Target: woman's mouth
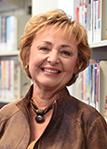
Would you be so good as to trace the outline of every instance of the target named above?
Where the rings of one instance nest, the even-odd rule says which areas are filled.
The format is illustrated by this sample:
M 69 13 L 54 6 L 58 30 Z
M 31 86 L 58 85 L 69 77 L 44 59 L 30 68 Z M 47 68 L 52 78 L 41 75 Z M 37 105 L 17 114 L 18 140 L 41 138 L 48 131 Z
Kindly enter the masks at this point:
M 57 69 L 53 68 L 41 68 L 41 70 L 47 73 L 52 74 L 57 74 L 61 73 L 61 71 Z

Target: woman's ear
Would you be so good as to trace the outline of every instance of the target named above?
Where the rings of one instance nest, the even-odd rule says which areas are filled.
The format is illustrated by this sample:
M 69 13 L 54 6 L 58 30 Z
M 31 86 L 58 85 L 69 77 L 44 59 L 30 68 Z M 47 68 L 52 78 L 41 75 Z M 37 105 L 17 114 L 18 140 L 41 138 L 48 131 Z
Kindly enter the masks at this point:
M 74 69 L 74 74 L 78 74 L 79 70 L 79 60 L 78 58 Z
M 28 65 L 29 63 L 29 59 L 30 51 L 29 49 L 26 53 L 25 58 L 25 64 Z

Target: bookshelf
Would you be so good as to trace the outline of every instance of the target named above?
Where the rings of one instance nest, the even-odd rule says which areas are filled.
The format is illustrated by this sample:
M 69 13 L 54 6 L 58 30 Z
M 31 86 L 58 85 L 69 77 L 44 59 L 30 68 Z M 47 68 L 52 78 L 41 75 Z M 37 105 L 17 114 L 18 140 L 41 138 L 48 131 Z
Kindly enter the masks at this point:
M 17 50 L 10 51 L 0 50 L 0 57 L 4 56 L 8 57 L 9 56 L 18 56 L 19 55 L 19 51 Z
M 55 0 L 52 2 L 49 1 L 51 0 L 46 0 L 42 2 L 43 1 L 36 0 L 32 0 L 32 15 L 43 12 L 48 10 L 57 9 L 55 8 L 63 9 L 71 18 L 76 20 L 78 21 L 86 28 L 88 35 L 89 42 L 91 46 L 92 47 L 96 48 L 100 46 L 107 45 L 107 21 L 106 17 L 107 11 L 107 1 L 105 0 L 90 0 L 92 1 L 84 0 L 66 0 L 68 1 L 62 0 Z
M 106 84 L 107 81 L 103 81 L 107 79 L 107 75 L 105 75 L 107 68 L 106 62 L 107 60 L 107 16 L 106 18 L 107 10 L 107 0 L 93 0 L 89 1 L 85 0 L 66 0 L 68 1 L 62 0 L 57 0 L 53 1 L 45 0 L 45 6 L 41 1 L 37 0 L 32 0 L 32 11 L 33 15 L 42 12 L 52 9 L 56 8 L 60 8 L 62 9 L 70 16 L 74 19 L 80 22 L 86 28 L 88 36 L 90 46 L 92 49 L 92 60 L 94 60 L 94 62 L 98 62 L 99 63 L 94 65 L 98 65 L 98 69 L 99 77 L 93 79 L 93 77 L 91 76 L 94 82 L 95 81 L 97 82 L 97 86 L 93 86 L 95 87 L 99 87 L 97 88 L 98 94 L 98 100 L 100 101 L 97 101 L 96 105 L 92 105 L 93 103 L 90 104 L 95 107 L 102 113 L 106 120 L 107 118 L 107 103 L 106 105 L 107 99 L 107 88 Z M 71 94 L 75 96 L 80 99 L 84 98 L 80 95 L 84 93 L 80 93 L 75 91 L 82 91 L 81 86 L 83 81 L 81 77 L 79 77 L 76 83 L 68 88 Z M 94 99 L 96 95 L 93 95 L 93 97 Z M 90 98 L 89 93 L 87 96 L 89 96 L 88 98 Z M 95 72 L 94 68 L 93 71 L 94 72 Z M 83 85 L 86 86 L 86 84 Z M 83 101 L 86 102 L 88 101 Z
M 93 46 L 92 49 L 93 54 L 92 55 L 92 59 L 101 60 L 107 60 L 107 45 L 101 45 L 100 43 L 100 45 L 96 47 L 97 46 Z M 106 40 L 106 42 L 107 42 L 107 41 Z
M 23 71 L 20 63 L 19 62 L 18 52 L 11 52 L 13 53 L 9 52 L 11 53 L 5 54 L 7 53 L 0 55 L 0 103 L 2 102 L 6 103 L 14 101 L 18 99 L 23 96 L 28 88 L 29 83 L 30 85 L 30 80 L 28 79 Z
M 18 44 L 20 37 L 23 32 L 25 25 L 26 21 L 28 20 L 31 15 L 31 7 L 32 3 L 31 0 L 21 0 L 23 1 L 15 0 L 1 0 L 0 3 L 0 103 L 4 104 L 10 102 L 14 101 L 18 99 L 24 95 L 30 82 L 23 71 L 20 63 L 19 56 Z

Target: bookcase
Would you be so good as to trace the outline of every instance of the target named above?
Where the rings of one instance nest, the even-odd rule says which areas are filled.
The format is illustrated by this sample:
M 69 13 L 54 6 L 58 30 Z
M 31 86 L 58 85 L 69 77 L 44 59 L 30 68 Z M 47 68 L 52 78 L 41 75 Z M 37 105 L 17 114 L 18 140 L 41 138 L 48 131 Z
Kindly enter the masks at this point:
M 25 74 L 25 73 L 22 69 L 19 58 L 18 53 L 20 52 L 16 51 L 9 51 L 9 53 L 4 53 L 0 54 L 0 103 L 7 103 L 12 102 L 16 100 L 17 100 L 25 95 L 26 91 L 27 90 L 30 83 L 30 81 Z
M 80 22 L 86 29 L 87 30 L 88 38 L 90 46 L 92 49 L 92 59 L 90 63 L 89 68 L 86 69 L 85 72 L 81 73 L 78 79 L 75 84 L 69 87 L 68 86 L 69 91 L 72 95 L 93 106 L 99 111 L 100 111 L 105 118 L 107 118 L 107 77 L 106 73 L 107 69 L 107 15 L 106 17 L 107 11 L 107 1 L 105 0 L 66 0 L 54 0 L 53 2 L 49 0 L 42 1 L 42 2 L 38 0 L 32 0 L 32 11 L 33 15 L 37 14 L 38 13 L 43 12 L 57 8 L 63 9 L 71 18 L 76 20 Z M 93 73 L 91 74 L 89 70 L 91 69 Z M 86 85 L 86 81 L 88 82 Z
M 31 4 L 32 6 L 31 0 L 1 0 L 0 3 L 0 101 L 1 105 L 5 105 L 3 104 L 14 101 L 22 97 L 25 93 L 28 87 L 28 85 L 30 82 L 30 81 L 26 76 L 22 69 L 19 58 L 19 53 L 18 44 L 21 34 L 23 33 L 26 21 L 28 20 L 31 15 Z

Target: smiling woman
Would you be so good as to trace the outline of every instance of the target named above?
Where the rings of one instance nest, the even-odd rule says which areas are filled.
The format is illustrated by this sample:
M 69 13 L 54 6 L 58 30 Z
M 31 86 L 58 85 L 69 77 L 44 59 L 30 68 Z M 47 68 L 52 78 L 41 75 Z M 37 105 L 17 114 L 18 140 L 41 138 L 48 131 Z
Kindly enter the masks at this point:
M 26 25 L 24 33 L 20 41 L 20 56 L 23 67 L 26 72 L 27 76 L 32 80 L 32 84 L 28 92 L 25 97 L 15 103 L 4 106 L 0 111 L 0 148 L 7 149 L 7 148 L 12 149 L 17 147 L 17 149 L 70 149 L 68 148 L 77 149 L 92 149 L 94 145 L 94 149 L 105 149 L 105 146 L 107 146 L 107 125 L 104 119 L 97 110 L 90 106 L 82 102 L 70 95 L 66 87 L 73 84 L 76 80 L 80 72 L 84 70 L 88 66 L 91 55 L 91 50 L 88 44 L 86 31 L 82 25 L 75 21 L 73 21 L 68 17 L 64 11 L 60 10 L 55 10 L 35 16 L 31 17 L 31 18 Z
M 70 40 L 66 37 L 68 37 L 65 33 L 64 34 L 62 29 L 58 30 L 57 27 L 53 27 L 49 26 L 47 29 L 46 27 L 43 33 L 43 31 L 38 33 L 35 37 L 32 43 L 32 45 L 30 51 L 29 60 L 27 65 L 29 65 L 29 73 L 35 85 L 36 83 L 36 90 L 40 88 L 40 90 L 45 90 L 45 94 L 46 96 L 46 91 L 48 96 L 53 96 L 52 93 L 54 93 L 61 88 L 63 88 L 69 81 L 72 77 L 73 74 L 76 73 L 76 66 L 78 54 L 77 45 L 76 41 L 75 41 L 72 36 Z M 72 68 L 71 66 L 72 64 Z

